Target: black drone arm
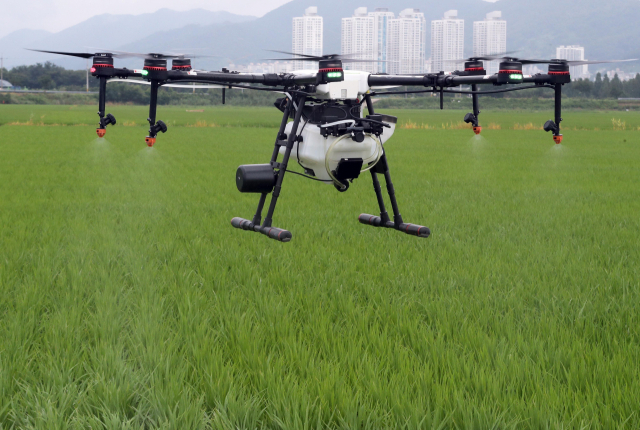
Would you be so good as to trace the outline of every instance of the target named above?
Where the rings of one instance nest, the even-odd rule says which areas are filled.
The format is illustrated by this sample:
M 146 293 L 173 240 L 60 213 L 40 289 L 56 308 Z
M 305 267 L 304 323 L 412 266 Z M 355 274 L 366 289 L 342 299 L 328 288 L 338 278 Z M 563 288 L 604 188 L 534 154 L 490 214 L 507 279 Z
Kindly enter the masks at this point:
M 233 84 L 256 84 L 268 86 L 284 86 L 282 87 L 315 84 L 317 80 L 317 74 L 313 73 L 303 75 L 297 74 L 262 74 L 240 73 L 216 72 L 201 72 L 169 71 L 167 75 L 168 80 L 174 82 L 191 82 Z

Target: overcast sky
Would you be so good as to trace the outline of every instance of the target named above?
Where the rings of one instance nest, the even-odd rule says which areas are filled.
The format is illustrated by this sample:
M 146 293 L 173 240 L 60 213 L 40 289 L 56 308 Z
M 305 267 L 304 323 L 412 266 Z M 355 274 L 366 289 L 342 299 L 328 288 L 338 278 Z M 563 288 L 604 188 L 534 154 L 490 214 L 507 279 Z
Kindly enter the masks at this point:
M 118 14 L 137 14 L 154 12 L 162 8 L 184 11 L 197 8 L 201 8 L 213 11 L 225 10 L 236 14 L 261 16 L 290 0 L 182 0 L 178 1 L 172 0 L 112 0 L 98 1 L 76 0 L 31 0 L 13 1 L 2 1 L 2 10 L 0 14 L 0 38 L 18 29 L 40 29 L 56 32 L 83 21 L 93 16 L 105 13 Z

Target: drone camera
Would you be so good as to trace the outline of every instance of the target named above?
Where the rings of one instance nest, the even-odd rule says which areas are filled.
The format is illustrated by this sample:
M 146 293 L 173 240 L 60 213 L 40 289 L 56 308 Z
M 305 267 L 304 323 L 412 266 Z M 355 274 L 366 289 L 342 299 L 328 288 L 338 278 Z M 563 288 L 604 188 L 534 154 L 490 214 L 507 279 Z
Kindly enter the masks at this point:
M 256 165 L 242 165 L 238 167 L 236 174 L 236 184 L 239 191 L 243 193 L 271 193 L 276 183 L 276 175 L 273 168 L 270 164 L 260 164 Z

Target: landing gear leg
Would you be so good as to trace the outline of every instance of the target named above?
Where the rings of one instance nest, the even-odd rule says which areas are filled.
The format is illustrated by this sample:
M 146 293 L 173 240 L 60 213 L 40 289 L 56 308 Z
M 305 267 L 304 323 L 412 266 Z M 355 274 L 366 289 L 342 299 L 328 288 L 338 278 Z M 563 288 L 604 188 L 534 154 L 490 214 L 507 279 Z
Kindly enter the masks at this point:
M 430 232 L 429 228 L 418 225 L 404 223 L 400 213 L 395 194 L 395 190 L 392 181 L 385 152 L 378 163 L 371 171 L 374 189 L 380 210 L 380 217 L 367 214 L 360 214 L 359 221 L 363 224 L 378 227 L 392 228 L 405 233 L 416 236 L 426 238 L 430 236 Z M 377 176 L 379 173 L 384 174 L 387 190 L 392 207 L 394 219 L 391 221 L 387 212 L 385 206 L 380 183 Z M 369 113 L 373 115 L 373 107 L 369 96 L 367 95 L 366 100 Z
M 245 230 L 259 232 L 273 239 L 283 242 L 289 242 L 292 238 L 291 232 L 280 228 L 272 227 L 272 219 L 281 190 L 284 177 L 292 150 L 297 140 L 297 132 L 301 119 L 304 105 L 306 100 L 306 96 L 300 96 L 295 99 L 296 106 L 292 106 L 295 101 L 289 100 L 285 108 L 283 117 L 271 160 L 271 165 L 278 170 L 276 181 L 267 214 L 262 225 L 260 224 L 262 212 L 266 201 L 267 193 L 263 193 L 260 198 L 257 210 L 252 221 L 237 217 L 232 219 L 231 223 L 233 227 Z M 295 117 L 291 132 L 285 142 L 284 138 L 284 132 L 291 110 L 295 110 Z M 286 147 L 285 153 L 281 163 L 277 162 L 279 152 L 281 145 Z

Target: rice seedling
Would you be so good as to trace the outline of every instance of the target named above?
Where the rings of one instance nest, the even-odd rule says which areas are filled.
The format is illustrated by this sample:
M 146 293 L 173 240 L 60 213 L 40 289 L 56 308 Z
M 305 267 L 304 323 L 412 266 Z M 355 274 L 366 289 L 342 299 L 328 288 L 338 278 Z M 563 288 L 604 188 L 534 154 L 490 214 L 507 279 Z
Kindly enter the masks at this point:
M 286 177 L 274 222 L 294 233 L 293 241 L 286 245 L 231 228 L 232 216 L 251 216 L 258 197 L 237 193 L 233 174 L 239 164 L 263 163 L 270 157 L 279 114 L 276 109 L 207 109 L 202 113 L 187 113 L 184 108 L 159 108 L 159 117 L 176 123 L 149 151 L 144 145 L 145 126 L 109 127 L 107 140 L 95 138 L 93 127 L 13 127 L 6 124 L 28 121 L 31 113 L 42 122 L 72 125 L 96 122 L 95 110 L 0 106 L 0 185 L 0 427 L 5 428 L 371 429 L 472 428 L 531 429 L 638 428 L 640 388 L 640 218 L 638 118 L 622 116 L 629 129 L 613 132 L 611 113 L 567 113 L 564 125 L 594 129 L 567 132 L 562 150 L 541 130 L 514 130 L 514 124 L 539 124 L 549 113 L 482 113 L 489 142 L 473 150 L 469 130 L 457 128 L 459 112 L 390 111 L 408 124 L 453 124 L 452 129 L 400 127 L 386 146 L 403 217 L 429 226 L 434 233 L 427 241 L 357 223 L 359 213 L 377 211 L 369 176 L 358 178 L 347 193 L 291 175 Z M 146 109 L 126 106 L 112 110 L 120 122 L 143 121 Z M 195 121 L 229 125 L 222 127 L 187 127 Z

